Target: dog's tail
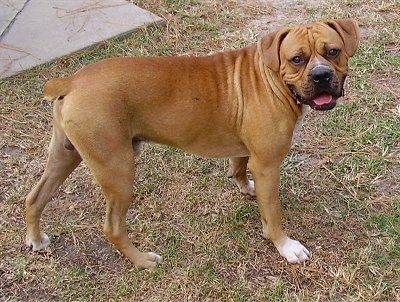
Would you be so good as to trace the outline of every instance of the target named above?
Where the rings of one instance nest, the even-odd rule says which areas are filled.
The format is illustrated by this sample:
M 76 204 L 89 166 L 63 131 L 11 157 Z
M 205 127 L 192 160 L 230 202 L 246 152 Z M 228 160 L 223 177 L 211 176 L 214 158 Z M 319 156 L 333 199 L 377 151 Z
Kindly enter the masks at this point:
M 46 82 L 44 86 L 44 99 L 48 101 L 51 101 L 58 98 L 61 98 L 67 95 L 71 90 L 71 82 L 72 82 L 70 77 L 66 77 L 64 78 L 60 78 L 52 79 Z

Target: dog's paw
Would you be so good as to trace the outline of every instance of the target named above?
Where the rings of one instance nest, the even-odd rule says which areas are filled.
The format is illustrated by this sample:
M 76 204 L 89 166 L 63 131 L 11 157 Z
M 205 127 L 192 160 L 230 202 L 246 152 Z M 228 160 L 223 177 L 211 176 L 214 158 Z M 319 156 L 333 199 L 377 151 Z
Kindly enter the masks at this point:
M 161 256 L 153 252 L 149 252 L 148 255 L 150 256 L 151 260 L 157 264 L 161 264 L 163 260 Z
M 308 260 L 311 255 L 311 254 L 299 241 L 291 239 L 287 236 L 283 242 L 279 244 L 275 244 L 275 245 L 279 252 L 281 256 L 282 256 L 287 259 L 288 263 L 301 263 L 307 260 Z
M 157 254 L 153 252 L 149 252 L 147 253 L 143 253 L 144 258 L 140 261 L 141 262 L 136 264 L 137 267 L 143 269 L 147 269 L 151 271 L 155 269 L 157 265 L 162 263 L 162 257 Z
M 50 240 L 48 236 L 44 233 L 41 233 L 41 237 L 40 241 L 33 241 L 31 237 L 28 234 L 26 237 L 25 243 L 27 247 L 31 248 L 34 251 L 38 251 L 44 249 L 49 246 L 50 242 Z
M 240 191 L 242 194 L 254 196 L 256 195 L 255 190 L 255 188 L 254 181 L 249 180 L 246 185 L 240 186 Z

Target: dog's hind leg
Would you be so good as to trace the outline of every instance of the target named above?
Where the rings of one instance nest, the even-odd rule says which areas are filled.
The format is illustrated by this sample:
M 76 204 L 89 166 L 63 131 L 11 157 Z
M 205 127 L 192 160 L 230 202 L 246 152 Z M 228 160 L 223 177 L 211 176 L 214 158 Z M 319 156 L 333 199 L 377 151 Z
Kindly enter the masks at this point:
M 247 166 L 249 158 L 247 157 L 234 157 L 229 159 L 229 164 L 228 177 L 232 178 L 234 182 L 238 187 L 241 193 L 250 195 L 255 196 L 254 182 L 248 179 L 247 174 Z
M 26 223 L 27 227 L 26 240 L 26 245 L 30 247 L 35 251 L 46 248 L 50 242 L 48 236 L 44 233 L 40 231 L 40 217 L 47 203 L 57 189 L 79 164 L 81 162 L 81 158 L 77 151 L 68 149 L 64 145 L 64 141 L 68 140 L 56 121 L 54 121 L 53 134 L 49 147 L 49 150 L 47 162 L 45 170 L 40 180 L 28 195 L 27 195 L 25 203 L 26 207 Z
M 110 242 L 132 262 L 137 268 L 153 269 L 157 264 L 162 262 L 162 258 L 153 252 L 145 253 L 141 252 L 133 245 L 128 236 L 126 222 L 126 216 L 128 209 L 132 202 L 132 190 L 134 182 L 135 167 L 134 166 L 134 152 L 131 140 L 117 134 L 119 132 L 108 133 L 102 132 L 101 137 L 92 138 L 88 140 L 77 142 L 81 148 L 83 158 L 96 179 L 97 182 L 101 187 L 106 199 L 106 214 L 104 226 L 104 232 Z M 91 136 L 85 136 L 86 139 Z M 86 158 L 84 154 L 89 155 Z

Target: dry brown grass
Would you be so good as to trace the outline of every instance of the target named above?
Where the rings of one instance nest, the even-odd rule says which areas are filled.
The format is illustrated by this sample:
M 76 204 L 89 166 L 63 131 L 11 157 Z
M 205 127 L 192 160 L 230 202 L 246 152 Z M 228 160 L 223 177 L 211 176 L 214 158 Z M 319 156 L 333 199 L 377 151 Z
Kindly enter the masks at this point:
M 400 56 L 399 31 L 400 5 L 399 1 L 305 1 L 292 5 L 283 1 L 183 1 L 149 0 L 136 3 L 165 18 L 165 26 L 145 28 L 123 40 L 106 42 L 95 48 L 54 62 L 0 82 L 0 148 L 2 156 L 0 160 L 0 299 L 8 301 L 30 300 L 101 301 L 106 300 L 161 301 L 400 301 L 400 208 L 399 204 L 400 146 L 400 105 L 399 101 Z M 359 20 L 363 36 L 360 50 L 352 62 L 352 73 L 347 85 L 345 101 L 333 111 L 325 114 L 311 113 L 307 118 L 301 138 L 295 143 L 283 166 L 281 192 L 284 211 L 285 226 L 291 235 L 305 243 L 313 252 L 312 260 L 304 265 L 288 265 L 277 253 L 272 245 L 261 238 L 261 229 L 255 199 L 240 195 L 227 178 L 225 161 L 201 159 L 167 147 L 146 146 L 140 160 L 134 193 L 134 204 L 128 215 L 130 237 L 141 249 L 154 251 L 164 256 L 164 263 L 153 273 L 138 271 L 108 243 L 101 231 L 104 212 L 104 204 L 101 194 L 84 165 L 77 169 L 57 193 L 43 215 L 43 226 L 53 242 L 45 252 L 33 253 L 24 247 L 24 197 L 43 171 L 48 141 L 50 136 L 51 104 L 41 101 L 41 87 L 46 79 L 71 73 L 83 65 L 105 57 L 125 55 L 168 55 L 205 54 L 230 48 L 237 48 L 254 42 L 259 32 L 301 21 L 302 23 L 325 17 L 354 17 Z

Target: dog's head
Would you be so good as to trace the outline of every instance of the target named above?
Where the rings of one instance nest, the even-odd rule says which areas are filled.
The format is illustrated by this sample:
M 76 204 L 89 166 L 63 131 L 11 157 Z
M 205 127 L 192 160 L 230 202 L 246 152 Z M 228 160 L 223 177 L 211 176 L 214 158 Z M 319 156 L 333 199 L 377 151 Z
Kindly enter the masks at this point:
M 327 110 L 335 107 L 337 99 L 343 95 L 343 86 L 348 70 L 348 58 L 354 55 L 359 43 L 359 30 L 356 22 L 348 19 L 329 20 L 308 25 L 282 29 L 267 35 L 260 40 L 259 48 L 265 65 L 275 72 L 279 72 L 280 76 L 298 103 L 305 104 L 316 110 Z

